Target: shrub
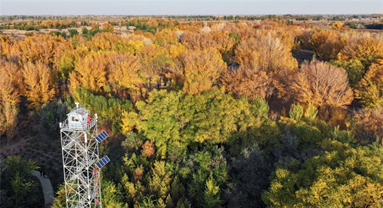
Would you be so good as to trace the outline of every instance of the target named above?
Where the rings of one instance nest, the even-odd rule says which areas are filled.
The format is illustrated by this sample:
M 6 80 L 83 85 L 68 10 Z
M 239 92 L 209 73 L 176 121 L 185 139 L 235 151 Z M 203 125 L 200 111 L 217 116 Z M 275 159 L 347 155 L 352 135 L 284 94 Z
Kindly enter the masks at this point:
M 290 109 L 289 113 L 290 117 L 299 122 L 301 119 L 303 115 L 303 107 L 301 105 L 297 104 L 293 104 Z
M 36 124 L 35 129 L 38 133 L 45 134 L 57 139 L 60 137 L 59 122 L 65 121 L 66 117 L 66 116 L 69 112 L 69 105 L 68 107 L 66 103 L 63 103 L 60 101 L 56 102 L 53 102 L 46 104 L 43 105 L 42 108 L 35 112 L 34 116 L 39 122 Z

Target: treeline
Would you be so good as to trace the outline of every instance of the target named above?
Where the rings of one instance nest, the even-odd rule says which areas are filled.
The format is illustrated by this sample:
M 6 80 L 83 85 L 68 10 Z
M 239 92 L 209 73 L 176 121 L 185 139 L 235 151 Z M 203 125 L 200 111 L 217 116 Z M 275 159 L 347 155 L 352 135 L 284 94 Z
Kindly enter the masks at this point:
M 180 24 L 176 21 L 169 21 L 151 20 L 143 21 L 142 23 L 141 19 L 136 19 L 128 21 L 126 24 L 125 24 L 128 30 L 131 29 L 128 27 L 132 26 L 136 27 L 134 29 L 135 31 L 139 30 L 143 32 L 149 32 L 153 34 L 154 34 L 158 31 L 156 30 L 161 30 L 167 28 L 173 28 Z
M 106 21 L 113 26 L 126 26 L 129 31 L 129 26 L 134 26 L 136 30 L 140 30 L 144 32 L 150 32 L 154 35 L 159 30 L 167 28 L 173 28 L 179 24 L 178 19 L 183 19 L 184 17 L 188 21 L 201 21 L 208 20 L 213 21 L 232 20 L 236 22 L 243 20 L 256 20 L 263 21 L 267 20 L 276 21 L 282 24 L 293 25 L 295 21 L 303 21 L 310 20 L 317 21 L 321 20 L 326 21 L 343 21 L 357 18 L 355 17 L 347 19 L 346 17 L 340 18 L 337 16 L 331 18 L 322 16 L 303 16 L 289 15 L 279 16 L 275 15 L 253 16 L 234 16 L 233 15 L 220 17 L 214 16 L 199 16 L 194 19 L 187 18 L 189 16 L 181 16 L 178 18 L 172 18 L 173 20 L 164 20 L 160 18 L 140 18 L 134 17 L 128 18 L 121 18 L 116 21 Z M 78 21 L 44 21 L 39 20 L 35 21 L 28 21 L 14 22 L 0 24 L 0 29 L 14 29 L 32 31 L 38 31 L 41 29 L 57 29 L 76 28 L 94 25 L 99 23 L 86 20 Z M 374 29 L 382 29 L 382 24 L 374 22 L 372 23 L 367 23 L 352 21 L 348 21 L 343 23 L 350 28 L 355 29 L 359 28 Z M 310 27 L 309 23 L 306 27 Z
M 30 16 L 24 15 L 2 16 L 1 15 L 0 20 L 7 21 L 21 20 L 25 21 L 44 20 L 84 20 L 89 21 L 90 19 L 95 20 L 108 21 L 129 20 L 137 18 L 141 19 L 146 18 L 165 19 L 172 20 L 176 19 L 183 20 L 195 20 L 199 21 L 204 20 L 264 20 L 268 19 L 277 20 L 288 20 L 292 19 L 297 20 L 312 20 L 316 21 L 321 20 L 328 20 L 339 21 L 355 19 L 361 19 L 381 17 L 382 15 L 378 14 L 374 14 L 370 15 L 366 14 L 360 15 L 356 14 L 340 15 L 302 15 L 287 14 L 283 15 L 226 15 L 222 16 L 208 15 L 113 15 L 95 16 L 91 15 L 75 16 Z
M 371 24 L 366 25 L 364 26 L 368 29 L 378 29 L 383 30 L 383 24 L 373 23 Z
M 94 26 L 95 34 L 88 37 L 85 32 L 68 37 L 35 34 L 23 40 L 14 40 L 5 36 L 0 37 L 1 58 L 0 63 L 0 134 L 10 138 L 16 137 L 19 109 L 26 107 L 31 111 L 41 110 L 42 105 L 62 100 L 69 106 L 78 101 L 93 113 L 97 113 L 103 126 L 111 136 L 107 144 L 102 147 L 103 154 L 108 154 L 113 162 L 103 169 L 103 202 L 106 207 L 189 207 L 255 207 L 278 206 L 296 207 L 339 206 L 378 206 L 383 202 L 382 151 L 381 139 L 383 135 L 383 42 L 379 36 L 360 34 L 351 30 L 342 30 L 342 25 L 334 25 L 332 30 L 310 29 L 273 22 L 205 23 L 201 22 L 187 23 L 154 23 L 144 22 L 147 27 L 156 27 L 156 32 L 142 30 L 144 23 L 138 20 L 128 24 L 141 25 L 134 33 L 118 35 Z M 292 52 L 299 53 L 301 47 L 315 52 L 314 58 L 299 65 Z M 53 207 L 64 207 L 65 197 L 61 186 Z
M 33 30 L 37 31 L 41 29 L 58 29 L 75 28 L 81 26 L 87 26 L 91 24 L 85 21 L 81 21 L 80 23 L 73 21 L 35 21 L 37 22 L 31 21 L 27 21 L 25 22 L 14 22 L 2 24 L 0 25 L 0 29 L 12 29 L 25 30 L 29 31 Z

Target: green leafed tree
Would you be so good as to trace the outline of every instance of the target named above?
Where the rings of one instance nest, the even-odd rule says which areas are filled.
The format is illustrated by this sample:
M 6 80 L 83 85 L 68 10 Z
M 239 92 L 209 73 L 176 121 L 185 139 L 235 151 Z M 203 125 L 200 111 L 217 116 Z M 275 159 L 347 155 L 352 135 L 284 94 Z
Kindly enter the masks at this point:
M 370 66 L 368 71 L 360 82 L 356 90 L 355 91 L 356 97 L 360 99 L 362 104 L 364 107 L 373 108 L 382 108 L 383 106 L 383 65 L 381 66 L 377 65 L 374 65 Z
M 4 162 L 6 163 L 1 166 L 3 167 L 0 171 L 0 178 L 1 182 L 0 191 L 0 203 L 1 207 L 31 207 L 42 206 L 41 199 L 42 201 L 42 196 L 41 187 L 37 185 L 36 181 L 33 180 L 33 176 L 31 171 L 35 170 L 39 168 L 33 161 L 21 159 L 21 156 L 9 156 Z
M 102 185 L 102 201 L 103 207 L 110 208 L 119 208 L 128 207 L 128 205 L 121 202 L 121 198 L 122 196 L 118 189 L 117 189 L 115 184 L 112 182 L 103 180 Z
M 72 37 L 79 34 L 79 32 L 75 29 L 70 29 L 68 30 L 70 37 Z
M 204 193 L 204 207 L 209 208 L 217 208 L 221 207 L 222 201 L 220 198 L 220 188 L 215 182 L 213 177 L 209 177 L 209 178 L 206 182 L 206 187 Z
M 278 167 L 271 177 L 271 184 L 268 190 L 263 193 L 262 198 L 266 205 L 273 207 L 380 207 L 383 202 L 383 176 L 382 172 L 383 164 L 383 151 L 381 145 L 373 145 L 354 147 L 348 144 L 343 144 L 336 141 L 333 141 L 323 144 L 327 150 L 319 155 L 312 158 L 302 164 L 300 169 L 296 164 L 289 167 Z
M 304 112 L 303 113 L 303 108 L 302 106 L 298 104 L 295 104 L 291 106 L 289 113 L 290 117 L 299 122 L 300 121 L 302 117 Z
M 345 69 L 348 75 L 349 82 L 352 87 L 355 87 L 363 77 L 366 71 L 365 68 L 360 60 L 356 59 L 353 59 L 349 60 L 335 60 L 328 62 L 332 65 Z

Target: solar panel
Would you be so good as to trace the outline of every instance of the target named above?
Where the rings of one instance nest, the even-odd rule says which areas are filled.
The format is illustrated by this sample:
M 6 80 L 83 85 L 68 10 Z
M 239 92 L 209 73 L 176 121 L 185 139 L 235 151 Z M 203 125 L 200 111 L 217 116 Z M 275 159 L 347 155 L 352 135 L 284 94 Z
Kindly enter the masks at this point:
M 109 135 L 104 131 L 102 131 L 97 137 L 96 135 L 96 140 L 100 143 Z
M 109 162 L 110 162 L 110 158 L 109 160 L 108 156 L 104 156 L 103 158 L 99 160 L 100 161 L 96 163 L 96 164 L 98 168 L 102 168 L 104 166 Z

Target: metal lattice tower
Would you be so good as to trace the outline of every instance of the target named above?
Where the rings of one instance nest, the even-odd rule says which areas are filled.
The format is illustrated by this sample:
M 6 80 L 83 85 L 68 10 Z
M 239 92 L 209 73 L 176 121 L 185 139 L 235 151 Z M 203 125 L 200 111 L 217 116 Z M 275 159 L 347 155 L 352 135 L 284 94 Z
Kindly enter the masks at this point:
M 102 207 L 101 200 L 101 192 L 100 169 L 99 152 L 99 147 L 98 143 L 101 142 L 97 135 L 97 114 L 92 118 L 88 116 L 88 110 L 81 107 L 76 102 L 76 109 L 70 112 L 66 120 L 60 123 L 60 128 L 62 151 L 62 155 L 64 176 L 66 200 L 66 206 L 69 208 L 76 207 L 80 208 L 87 207 Z

